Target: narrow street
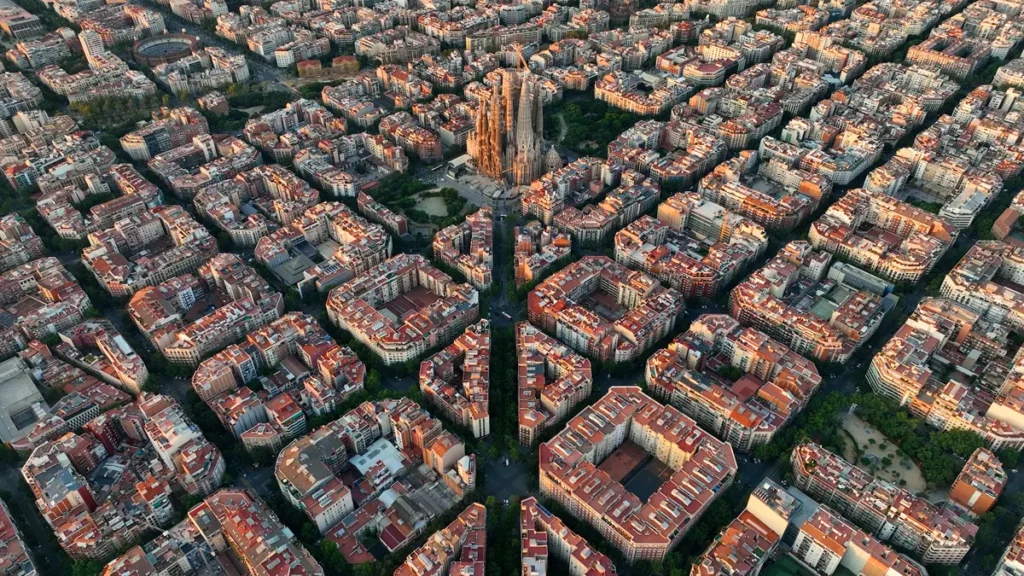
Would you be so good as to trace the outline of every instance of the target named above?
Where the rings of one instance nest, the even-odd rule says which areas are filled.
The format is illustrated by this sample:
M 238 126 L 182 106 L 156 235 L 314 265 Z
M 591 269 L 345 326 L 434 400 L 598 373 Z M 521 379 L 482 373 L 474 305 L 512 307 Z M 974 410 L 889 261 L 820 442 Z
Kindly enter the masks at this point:
M 52 528 L 48 525 L 39 513 L 32 494 L 24 483 L 18 465 L 2 461 L 0 465 L 0 482 L 3 486 L 3 490 L 10 494 L 11 502 L 9 506 L 18 526 L 29 542 L 36 544 L 27 546 L 30 555 L 35 563 L 48 569 L 47 574 L 69 574 L 70 568 L 66 565 L 66 559 L 55 546 L 48 545 L 53 539 Z

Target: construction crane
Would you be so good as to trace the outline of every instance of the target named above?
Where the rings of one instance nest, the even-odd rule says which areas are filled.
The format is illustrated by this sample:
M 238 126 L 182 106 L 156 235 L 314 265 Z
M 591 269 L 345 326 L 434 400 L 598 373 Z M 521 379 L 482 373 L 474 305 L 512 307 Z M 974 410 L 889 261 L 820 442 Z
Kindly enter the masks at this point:
M 516 54 L 518 58 L 518 63 L 521 68 L 519 69 L 529 72 L 529 67 L 523 55 L 522 50 L 522 44 L 520 43 L 513 44 Z
M 514 169 L 514 161 L 506 168 L 501 171 L 501 176 L 504 183 L 502 187 L 503 190 L 506 190 L 517 185 L 513 182 L 511 183 L 505 178 L 509 173 L 513 173 Z

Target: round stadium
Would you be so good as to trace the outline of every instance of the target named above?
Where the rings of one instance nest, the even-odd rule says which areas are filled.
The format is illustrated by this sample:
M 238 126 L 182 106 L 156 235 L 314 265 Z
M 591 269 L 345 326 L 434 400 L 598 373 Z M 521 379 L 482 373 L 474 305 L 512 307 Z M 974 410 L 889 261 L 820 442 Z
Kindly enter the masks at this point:
M 152 67 L 159 64 L 177 61 L 191 54 L 198 45 L 198 39 L 185 34 L 166 34 L 142 39 L 135 44 L 132 50 L 133 56 L 137 63 Z

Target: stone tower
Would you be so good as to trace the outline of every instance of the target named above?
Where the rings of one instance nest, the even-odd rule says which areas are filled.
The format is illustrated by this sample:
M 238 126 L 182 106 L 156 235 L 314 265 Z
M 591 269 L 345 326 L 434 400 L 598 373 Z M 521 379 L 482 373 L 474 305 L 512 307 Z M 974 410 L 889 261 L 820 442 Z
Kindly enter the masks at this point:
M 564 166 L 563 160 L 553 145 L 548 151 L 544 159 L 544 172 L 548 173 L 556 171 L 560 169 Z
M 494 179 L 504 179 L 516 185 L 528 185 L 542 174 L 543 162 L 543 103 L 537 79 L 529 70 L 517 71 L 506 70 L 501 74 L 502 84 L 493 88 L 489 100 L 480 104 L 474 126 L 467 142 L 468 152 L 475 160 L 479 172 Z

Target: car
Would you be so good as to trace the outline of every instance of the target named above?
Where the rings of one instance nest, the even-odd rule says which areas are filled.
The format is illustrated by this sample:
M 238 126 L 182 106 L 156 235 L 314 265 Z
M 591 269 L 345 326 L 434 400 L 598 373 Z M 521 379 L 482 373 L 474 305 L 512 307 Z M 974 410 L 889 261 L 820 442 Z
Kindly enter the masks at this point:
M 505 460 L 505 466 L 508 467 L 509 465 L 509 460 L 507 457 Z

